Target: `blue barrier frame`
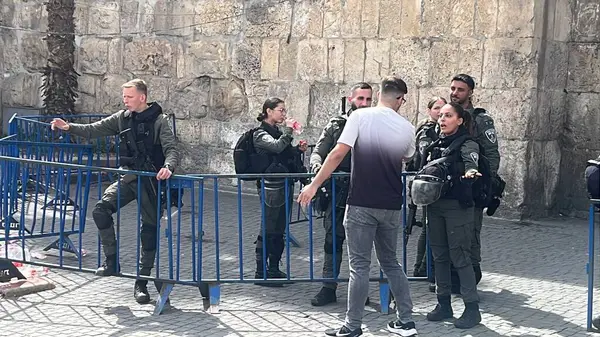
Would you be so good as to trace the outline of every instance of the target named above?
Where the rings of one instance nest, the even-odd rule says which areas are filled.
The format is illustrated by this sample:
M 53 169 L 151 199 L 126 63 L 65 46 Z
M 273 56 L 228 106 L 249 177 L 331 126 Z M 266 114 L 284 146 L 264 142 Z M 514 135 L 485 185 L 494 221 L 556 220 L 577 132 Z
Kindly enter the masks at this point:
M 593 301 L 594 279 L 595 246 L 595 213 L 597 212 L 595 204 L 600 204 L 600 199 L 591 199 L 588 214 L 588 262 L 586 268 L 588 279 L 588 287 L 587 310 L 587 325 L 586 327 L 588 332 L 600 332 L 600 331 L 593 326 Z

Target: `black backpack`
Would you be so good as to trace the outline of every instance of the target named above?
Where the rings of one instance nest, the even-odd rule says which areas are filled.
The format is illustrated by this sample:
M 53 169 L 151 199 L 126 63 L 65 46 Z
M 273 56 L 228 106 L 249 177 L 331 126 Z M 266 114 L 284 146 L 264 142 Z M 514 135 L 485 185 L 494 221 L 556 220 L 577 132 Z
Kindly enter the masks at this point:
M 256 152 L 253 142 L 253 134 L 261 127 L 257 127 L 246 131 L 238 140 L 234 148 L 233 157 L 236 174 L 259 174 L 264 172 L 270 164 L 268 155 L 261 155 Z M 258 180 L 258 178 L 240 178 L 243 180 Z

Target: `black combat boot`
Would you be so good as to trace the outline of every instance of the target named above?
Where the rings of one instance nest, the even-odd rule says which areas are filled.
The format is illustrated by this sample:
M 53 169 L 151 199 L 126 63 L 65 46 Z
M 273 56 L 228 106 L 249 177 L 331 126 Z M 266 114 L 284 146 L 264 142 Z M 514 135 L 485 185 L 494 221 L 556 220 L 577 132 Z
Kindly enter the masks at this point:
M 146 304 L 150 302 L 150 296 L 147 287 L 147 280 L 136 280 L 134 287 L 134 297 L 137 303 L 140 304 Z
M 96 270 L 95 275 L 98 276 L 115 276 L 119 275 L 119 268 L 116 255 L 108 255 L 110 256 L 106 256 L 104 263 Z
M 269 255 L 269 259 L 268 272 L 267 276 L 268 278 L 277 279 L 287 279 L 287 274 L 279 269 L 280 256 Z M 293 284 L 294 282 L 285 280 L 287 281 L 282 281 L 282 284 Z
M 311 300 L 311 304 L 314 306 L 323 306 L 331 303 L 335 303 L 337 301 L 336 290 L 332 288 L 330 288 L 322 287 L 319 293 Z
M 434 309 L 434 310 L 427 314 L 427 321 L 441 321 L 445 319 L 453 318 L 453 311 L 451 305 L 451 296 L 443 296 L 437 295 L 438 303 Z
M 265 260 L 263 259 L 262 248 L 258 248 L 255 250 L 256 262 L 256 271 L 254 277 L 256 279 L 263 279 L 264 277 L 264 272 Z M 268 287 L 282 287 L 283 285 L 279 283 L 271 283 L 265 282 L 255 281 L 255 285 L 263 286 Z M 269 271 L 267 267 L 267 278 L 269 278 Z
M 465 303 L 465 309 L 460 318 L 456 320 L 454 324 L 456 328 L 464 329 L 468 329 L 477 326 L 481 321 L 481 315 L 479 311 L 479 307 L 478 302 L 471 302 L 469 303 Z

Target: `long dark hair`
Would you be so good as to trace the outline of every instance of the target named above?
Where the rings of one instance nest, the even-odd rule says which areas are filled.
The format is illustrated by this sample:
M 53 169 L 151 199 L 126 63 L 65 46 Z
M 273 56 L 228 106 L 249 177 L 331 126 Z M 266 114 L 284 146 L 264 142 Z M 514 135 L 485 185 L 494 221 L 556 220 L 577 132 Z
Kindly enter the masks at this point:
M 271 97 L 266 99 L 264 103 L 262 108 L 262 112 L 260 112 L 256 119 L 260 122 L 261 122 L 267 118 L 268 116 L 267 110 L 270 109 L 275 109 L 279 104 L 284 103 L 285 103 L 282 99 L 275 97 Z
M 464 127 L 470 135 L 473 135 L 473 122 L 471 114 L 463 108 L 460 104 L 453 102 L 446 103 L 450 105 L 451 105 L 456 113 L 457 113 L 458 117 L 463 119 L 463 122 L 462 127 Z

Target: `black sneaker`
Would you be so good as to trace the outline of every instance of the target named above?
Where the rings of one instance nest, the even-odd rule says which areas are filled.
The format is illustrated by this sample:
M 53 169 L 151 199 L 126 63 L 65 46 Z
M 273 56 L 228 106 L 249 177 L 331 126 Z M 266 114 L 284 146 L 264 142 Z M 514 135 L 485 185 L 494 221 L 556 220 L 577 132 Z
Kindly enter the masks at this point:
M 414 322 L 403 323 L 399 320 L 397 320 L 389 323 L 387 327 L 388 327 L 388 331 L 399 335 L 404 337 L 417 336 L 417 331 Z
M 325 333 L 328 336 L 336 336 L 340 337 L 341 336 L 346 337 L 350 337 L 361 336 L 362 334 L 362 330 L 363 329 L 359 328 L 355 330 L 351 330 L 345 326 L 343 326 L 339 329 L 334 329 L 326 330 Z

